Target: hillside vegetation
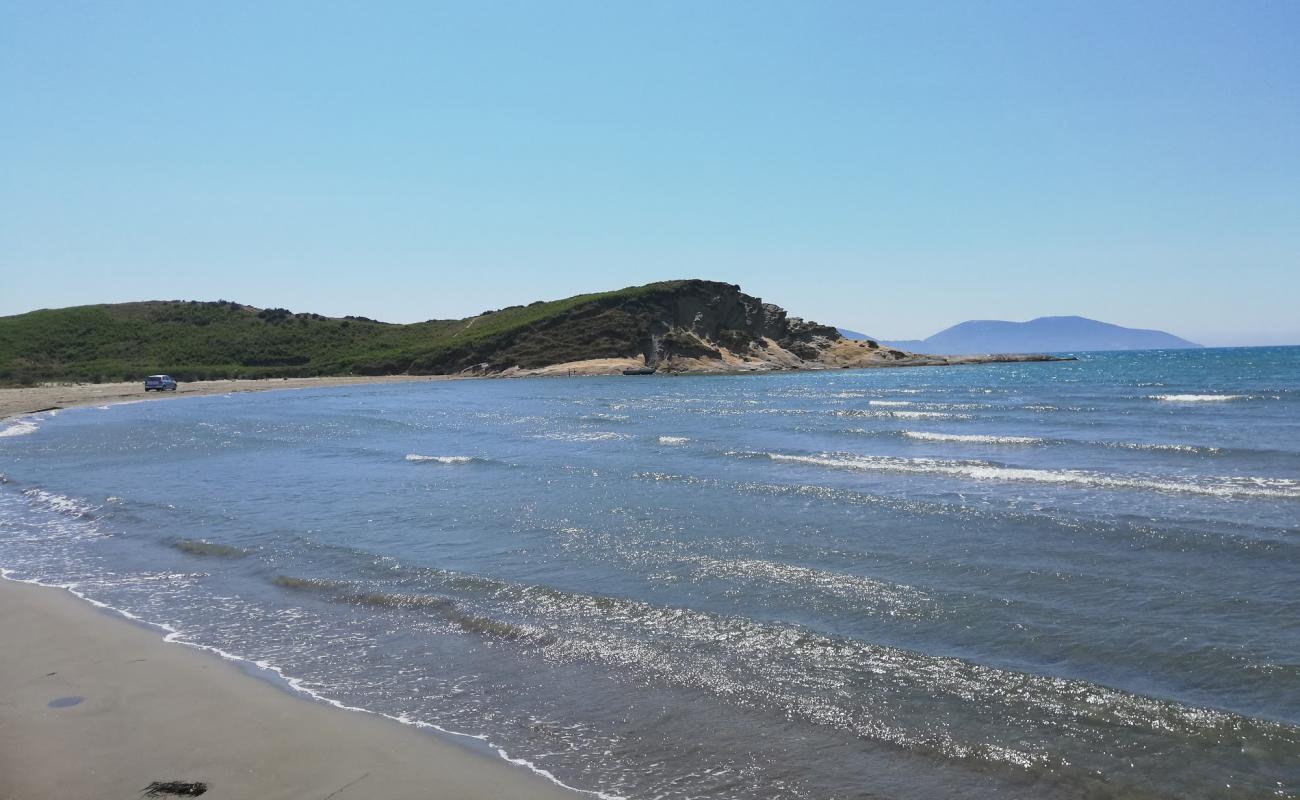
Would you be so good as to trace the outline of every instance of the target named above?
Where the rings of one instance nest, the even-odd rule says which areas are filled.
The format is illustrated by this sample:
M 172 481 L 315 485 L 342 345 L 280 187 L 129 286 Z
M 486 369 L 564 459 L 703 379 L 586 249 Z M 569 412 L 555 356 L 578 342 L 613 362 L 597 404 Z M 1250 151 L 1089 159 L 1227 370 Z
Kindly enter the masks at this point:
M 278 309 L 259 309 L 232 302 L 159 301 L 53 309 L 0 318 L 0 382 L 15 384 L 60 380 L 95 381 L 133 380 L 164 371 L 182 380 L 246 377 L 291 377 L 320 375 L 445 374 L 476 367 L 488 372 L 514 366 L 532 368 L 579 359 L 633 356 L 642 353 L 656 319 L 685 293 L 716 292 L 716 286 L 738 292 L 738 287 L 701 281 L 671 281 L 508 308 L 460 320 L 434 320 L 402 326 L 357 317 L 333 318 Z

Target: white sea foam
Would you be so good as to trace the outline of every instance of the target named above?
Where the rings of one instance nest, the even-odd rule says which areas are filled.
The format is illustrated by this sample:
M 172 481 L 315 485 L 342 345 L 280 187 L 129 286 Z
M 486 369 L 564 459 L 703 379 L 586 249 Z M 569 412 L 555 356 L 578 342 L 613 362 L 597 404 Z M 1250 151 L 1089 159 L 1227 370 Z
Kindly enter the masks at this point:
M 922 431 L 899 431 L 877 428 L 849 428 L 840 433 L 873 436 L 900 434 L 906 437 L 923 441 L 1036 446 L 1071 445 L 1141 451 L 1186 453 L 1193 454 L 1219 454 L 1223 452 L 1222 448 L 1202 445 L 1168 443 L 1149 443 L 1097 440 L 1093 441 L 1068 439 L 1058 440 L 1039 437 L 1009 436 L 978 434 L 957 434 Z
M 97 410 L 109 410 L 112 408 L 119 406 L 132 405 L 150 401 L 143 399 L 135 399 L 133 400 L 119 400 L 109 404 L 97 406 Z M 221 395 L 225 397 L 230 397 L 230 395 Z
M 1116 475 L 1067 469 L 1057 470 L 1001 466 L 980 461 L 957 461 L 936 459 L 871 456 L 837 453 L 825 453 L 813 456 L 772 453 L 766 453 L 771 460 L 845 469 L 942 475 L 976 480 L 999 481 L 1020 481 L 1102 488 L 1137 489 L 1228 497 L 1242 497 L 1300 499 L 1300 480 L 1246 476 L 1242 477 L 1208 477 L 1199 482 Z
M 888 416 L 906 419 L 969 419 L 974 418 L 969 414 L 928 411 L 914 411 L 903 410 L 884 412 Z
M 33 433 L 39 428 L 33 421 L 26 419 L 19 419 L 13 421 L 6 427 L 0 431 L 0 438 L 15 437 Z
M 973 419 L 972 415 L 961 413 L 955 413 L 932 411 L 895 410 L 861 410 L 856 409 L 832 412 L 837 416 L 850 417 L 895 418 L 906 419 Z
M 613 432 L 583 431 L 559 432 L 544 434 L 540 438 L 550 439 L 558 441 L 583 442 L 614 441 L 626 438 L 624 434 Z
M 910 438 L 926 441 L 995 444 L 1033 445 L 1045 443 L 1044 439 L 1036 437 L 974 434 L 954 434 L 919 431 L 904 431 L 903 435 Z
M 687 443 L 691 440 L 687 437 L 675 436 L 658 436 L 658 443 L 665 445 L 678 445 Z
M 1092 443 L 1104 447 L 1143 451 L 1157 451 L 1195 453 L 1218 453 L 1222 452 L 1221 448 L 1204 446 L 1181 444 L 1101 441 Z
M 1233 394 L 1162 394 L 1148 396 L 1148 399 L 1166 402 L 1192 403 L 1207 402 L 1221 402 L 1248 399 L 1249 395 Z
M 93 514 L 95 507 L 77 499 L 36 488 L 28 488 L 21 493 L 32 503 L 37 506 L 63 514 L 76 517 L 86 517 Z
M 895 407 L 912 405 L 912 401 L 898 400 L 870 400 L 868 405 L 875 406 L 882 406 Z
M 409 462 L 434 462 L 447 465 L 460 464 L 465 464 L 482 460 L 475 457 L 467 456 L 437 456 L 416 454 L 412 453 L 405 456 L 405 460 Z

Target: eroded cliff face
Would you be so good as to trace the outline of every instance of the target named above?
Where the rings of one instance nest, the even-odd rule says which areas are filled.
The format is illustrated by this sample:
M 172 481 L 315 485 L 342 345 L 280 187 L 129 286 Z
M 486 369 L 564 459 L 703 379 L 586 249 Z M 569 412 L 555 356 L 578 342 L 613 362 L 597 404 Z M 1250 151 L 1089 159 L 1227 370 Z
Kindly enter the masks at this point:
M 783 308 L 742 292 L 737 285 L 706 281 L 686 281 L 662 297 L 658 314 L 649 308 L 650 319 L 639 350 L 647 364 L 669 367 L 681 360 L 715 359 L 732 366 L 733 362 L 751 360 L 783 367 L 794 367 L 801 361 L 815 360 L 842 338 L 835 328 L 789 316 Z
M 702 280 L 684 280 L 651 285 L 633 295 L 600 296 L 536 324 L 449 351 L 441 362 L 429 366 L 431 371 L 494 375 L 511 369 L 536 370 L 570 362 L 627 359 L 662 369 L 733 369 L 742 363 L 768 364 L 770 368 L 794 368 L 816 359 L 842 337 L 835 328 L 789 317 L 784 309 L 742 292 L 738 285 Z
M 784 309 L 742 292 L 737 285 L 703 280 L 689 280 L 650 285 L 634 296 L 600 297 L 523 330 L 487 340 L 455 356 L 459 363 L 447 370 L 476 375 L 561 374 L 607 374 L 649 365 L 661 372 L 765 371 L 943 365 L 962 362 L 946 357 L 921 355 L 884 347 L 873 341 L 845 340 L 836 328 L 789 316 Z

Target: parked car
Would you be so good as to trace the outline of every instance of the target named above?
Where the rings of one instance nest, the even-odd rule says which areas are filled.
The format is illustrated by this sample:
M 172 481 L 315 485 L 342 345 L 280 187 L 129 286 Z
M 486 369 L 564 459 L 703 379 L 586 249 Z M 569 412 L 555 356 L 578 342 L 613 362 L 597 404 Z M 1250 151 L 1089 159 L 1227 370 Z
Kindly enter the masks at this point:
M 144 384 L 145 391 L 175 391 L 177 388 L 177 382 L 171 377 L 167 375 L 153 375 L 146 378 Z

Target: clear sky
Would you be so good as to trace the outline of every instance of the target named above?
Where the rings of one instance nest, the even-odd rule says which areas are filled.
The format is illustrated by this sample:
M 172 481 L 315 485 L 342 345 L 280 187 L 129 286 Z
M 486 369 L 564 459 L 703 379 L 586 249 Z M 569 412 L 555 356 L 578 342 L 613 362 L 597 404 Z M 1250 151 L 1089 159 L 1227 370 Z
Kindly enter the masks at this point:
M 409 322 L 681 276 L 727 280 L 806 317 L 889 338 L 922 337 L 963 319 L 1072 314 L 1169 331 L 1210 344 L 1300 343 L 1300 1 L 1155 2 L 700 2 L 98 2 L 0 1 L 0 314 L 75 304 L 143 299 L 230 299 L 261 306 Z

